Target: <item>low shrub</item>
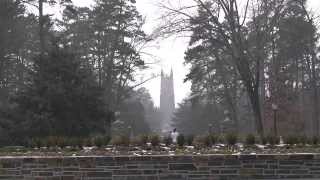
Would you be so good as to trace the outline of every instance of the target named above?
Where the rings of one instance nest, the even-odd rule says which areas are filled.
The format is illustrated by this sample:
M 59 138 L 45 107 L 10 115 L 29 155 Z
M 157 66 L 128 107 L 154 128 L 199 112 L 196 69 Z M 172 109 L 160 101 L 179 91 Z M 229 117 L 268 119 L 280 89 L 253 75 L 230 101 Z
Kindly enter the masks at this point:
M 274 144 L 279 144 L 279 138 L 274 136 L 275 135 L 269 135 L 266 137 L 267 143 L 268 143 L 272 146 L 276 145 Z
M 7 135 L 6 133 L 2 133 L 0 137 L 0 148 L 6 147 L 9 146 L 17 146 L 30 147 L 31 145 L 31 139 L 27 137 L 17 137 L 10 135 L 12 136 Z
M 84 138 L 83 141 L 83 145 L 87 147 L 91 147 L 93 144 L 92 139 L 90 138 Z
M 250 146 L 255 144 L 256 143 L 256 139 L 254 135 L 252 134 L 248 134 L 245 139 L 245 144 Z
M 219 137 L 213 134 L 209 135 L 209 137 L 211 142 L 211 146 L 217 143 L 219 138 Z
M 318 145 L 319 141 L 319 138 L 317 136 L 313 136 L 311 139 L 311 143 L 314 145 Z
M 103 136 L 103 145 L 108 145 L 110 143 L 111 139 L 111 137 L 109 136 Z
M 65 139 L 67 146 L 76 147 L 77 145 L 74 140 L 74 138 L 67 138 Z
M 97 136 L 93 138 L 93 142 L 95 146 L 100 148 L 101 147 L 104 145 L 105 145 L 104 142 L 104 137 L 102 136 Z
M 212 140 L 211 135 L 204 135 L 202 138 L 203 143 L 205 147 L 211 147 L 212 145 Z
M 160 142 L 160 138 L 159 135 L 153 134 L 155 135 L 151 135 L 150 137 L 150 141 L 152 146 L 159 146 Z
M 303 135 L 301 136 L 299 136 L 298 139 L 298 143 L 302 144 L 303 145 L 307 144 L 308 143 L 308 139 L 307 136 Z
M 178 146 L 182 147 L 183 145 L 184 147 L 185 141 L 185 136 L 183 134 L 179 134 L 177 138 L 177 142 Z
M 207 147 L 207 143 L 211 141 L 208 141 L 205 136 L 197 136 L 193 139 L 193 143 L 192 143 L 195 147 L 195 148 L 199 149 L 205 147 Z
M 262 145 L 266 145 L 268 142 L 268 141 L 267 137 L 263 136 L 264 137 L 260 138 L 260 141 Z
M 132 139 L 132 144 L 139 146 L 145 146 L 148 141 L 149 137 L 146 135 L 140 135 Z
M 290 145 L 294 145 L 299 143 L 299 138 L 297 136 L 291 135 L 284 138 L 284 143 Z
M 169 136 L 163 138 L 163 142 L 166 146 L 170 146 L 173 142 L 172 138 Z
M 61 148 L 63 148 L 67 146 L 68 144 L 67 145 L 68 141 L 67 143 L 67 138 L 63 137 L 57 137 L 56 141 L 56 145 Z
M 77 147 L 82 148 L 83 144 L 82 139 L 77 137 L 70 137 L 72 138 L 68 138 L 67 141 L 68 146 L 71 146 L 75 148 Z
M 139 137 L 133 137 L 130 141 L 131 144 L 135 146 L 141 146 L 141 141 L 140 143 Z
M 41 138 L 40 137 L 40 141 L 42 141 L 42 146 L 45 146 L 49 148 L 55 147 L 59 147 L 62 148 L 66 146 L 67 144 L 67 140 L 66 140 L 67 138 L 59 136 L 47 136 L 49 137 Z
M 197 147 L 197 148 L 210 147 L 214 144 L 216 143 L 217 139 L 217 137 L 213 135 L 204 135 L 200 136 L 196 136 L 193 141 L 193 145 Z
M 44 140 L 45 146 L 49 148 L 50 147 L 56 147 L 57 145 L 58 137 L 52 136 L 51 136 L 44 138 Z
M 142 135 L 140 135 L 139 138 L 141 145 L 143 145 L 143 146 L 147 144 L 149 139 L 149 136 L 144 134 Z
M 192 135 L 188 135 L 186 138 L 186 142 L 188 146 L 192 146 L 193 140 L 194 140 L 194 136 Z
M 43 146 L 43 144 L 40 138 L 32 138 L 30 141 L 30 146 L 33 148 L 39 148 Z
M 121 136 L 116 136 L 112 138 L 110 143 L 115 146 L 129 146 L 130 142 L 130 138 L 128 136 L 120 135 Z
M 218 143 L 224 144 L 225 142 L 225 135 L 221 134 L 222 135 L 216 136 L 217 140 L 217 144 Z
M 85 139 L 84 139 L 80 137 L 75 137 L 74 139 L 77 147 L 82 148 L 85 144 Z
M 30 148 L 34 148 L 33 144 L 32 143 L 32 139 L 27 139 L 26 142 L 27 140 L 26 144 L 27 143 L 26 147 Z M 0 147 L 1 147 L 1 146 L 0 145 Z
M 232 146 L 236 144 L 238 139 L 238 136 L 234 133 L 228 133 L 226 136 L 226 140 L 227 144 Z

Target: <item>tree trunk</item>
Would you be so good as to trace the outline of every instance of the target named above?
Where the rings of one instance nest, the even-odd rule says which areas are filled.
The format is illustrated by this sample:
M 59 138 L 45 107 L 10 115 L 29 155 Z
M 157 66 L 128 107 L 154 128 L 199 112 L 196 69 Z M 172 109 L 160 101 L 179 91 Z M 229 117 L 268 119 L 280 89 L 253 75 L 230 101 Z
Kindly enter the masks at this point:
M 261 138 L 264 137 L 264 131 L 262 121 L 261 111 L 259 99 L 260 99 L 259 94 L 259 93 L 258 89 L 254 89 L 247 85 L 247 90 L 249 98 L 252 108 L 255 121 L 255 125 L 257 132 Z
M 252 108 L 254 116 L 256 130 L 260 137 L 263 138 L 264 136 L 264 131 L 262 121 L 259 91 L 259 82 L 260 78 L 259 77 L 260 73 L 261 72 L 257 71 L 256 81 L 255 82 L 252 74 L 247 60 L 241 49 L 238 54 L 239 54 L 239 56 L 236 60 L 237 68 L 240 74 L 245 86 L 247 94 L 248 94 L 249 98 Z M 259 63 L 257 68 L 256 66 L 256 68 L 260 69 L 260 67 Z
M 312 65 L 312 80 L 313 98 L 314 103 L 313 112 L 313 120 L 314 132 L 314 136 L 319 136 L 319 102 L 318 95 L 317 82 L 317 78 L 315 65 L 316 57 L 314 53 L 312 53 L 311 61 Z
M 265 77 L 264 72 L 265 74 L 265 68 L 264 63 L 260 63 L 259 72 L 260 70 L 260 78 L 259 95 L 260 106 L 261 114 L 261 121 L 265 126 L 265 116 L 264 109 L 265 93 Z
M 5 101 L 6 100 L 4 100 L 6 96 L 4 84 L 5 84 L 4 79 L 4 71 L 3 73 L 4 69 L 5 55 L 5 54 L 2 50 L 0 47 L 0 106 L 1 108 Z
M 39 35 L 40 45 L 39 49 L 40 53 L 40 63 L 39 61 L 40 71 L 41 69 L 42 64 L 42 60 L 44 53 L 44 45 L 45 47 L 44 38 L 44 27 L 43 10 L 43 0 L 38 0 L 39 19 Z

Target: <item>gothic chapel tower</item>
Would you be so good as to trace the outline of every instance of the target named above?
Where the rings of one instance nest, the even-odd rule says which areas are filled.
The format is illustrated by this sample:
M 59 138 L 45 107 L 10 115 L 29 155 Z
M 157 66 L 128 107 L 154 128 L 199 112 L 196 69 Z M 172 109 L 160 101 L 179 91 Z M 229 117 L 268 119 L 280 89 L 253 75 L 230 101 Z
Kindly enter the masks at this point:
M 160 101 L 160 109 L 162 116 L 162 130 L 163 132 L 167 132 L 171 130 L 171 120 L 175 109 L 175 105 L 174 86 L 173 75 L 173 71 L 171 68 L 170 76 L 165 75 L 161 69 L 161 82 Z

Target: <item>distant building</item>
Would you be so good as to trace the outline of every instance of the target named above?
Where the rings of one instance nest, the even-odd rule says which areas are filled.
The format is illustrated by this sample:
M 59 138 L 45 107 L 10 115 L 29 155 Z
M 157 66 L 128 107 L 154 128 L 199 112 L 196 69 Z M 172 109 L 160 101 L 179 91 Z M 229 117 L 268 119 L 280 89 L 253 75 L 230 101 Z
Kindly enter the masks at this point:
M 163 73 L 163 71 L 161 71 L 161 81 L 160 100 L 160 110 L 162 118 L 162 130 L 163 132 L 167 132 L 171 130 L 172 129 L 171 124 L 172 117 L 175 109 L 175 102 L 174 89 L 173 72 L 171 68 L 171 72 L 169 76 Z

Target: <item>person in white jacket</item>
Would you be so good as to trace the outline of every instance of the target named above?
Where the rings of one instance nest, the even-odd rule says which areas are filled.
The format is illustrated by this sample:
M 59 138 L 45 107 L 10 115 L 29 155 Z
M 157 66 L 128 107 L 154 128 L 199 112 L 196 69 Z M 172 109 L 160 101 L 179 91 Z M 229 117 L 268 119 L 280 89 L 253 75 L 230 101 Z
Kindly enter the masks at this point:
M 179 134 L 176 129 L 175 127 L 174 129 L 171 133 L 171 135 L 170 135 L 173 143 L 176 144 L 177 142 L 177 138 Z

